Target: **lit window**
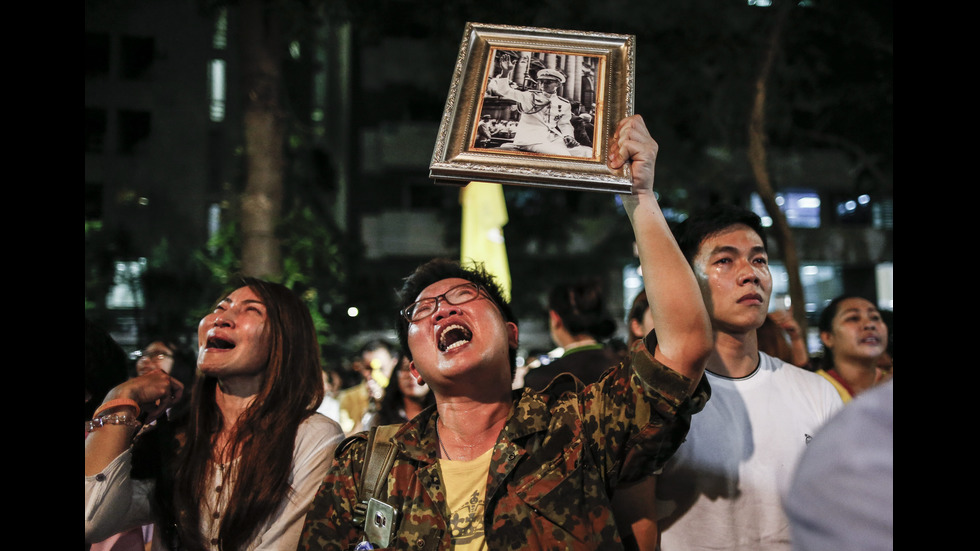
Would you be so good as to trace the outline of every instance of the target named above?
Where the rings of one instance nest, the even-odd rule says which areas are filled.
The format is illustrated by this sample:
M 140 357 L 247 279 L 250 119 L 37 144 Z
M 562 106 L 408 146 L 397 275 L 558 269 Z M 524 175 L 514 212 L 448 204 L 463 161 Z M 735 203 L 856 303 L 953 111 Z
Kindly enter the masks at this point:
M 776 194 L 775 201 L 779 208 L 783 213 L 790 227 L 807 228 L 820 228 L 820 213 L 821 201 L 819 196 L 815 191 L 804 189 L 787 189 Z M 758 193 L 752 192 L 751 197 L 751 209 L 762 218 L 764 227 L 771 227 L 773 222 Z
M 224 119 L 225 111 L 225 61 L 221 59 L 213 59 L 210 64 L 208 74 L 210 94 L 210 120 L 214 122 L 219 122 Z
M 880 212 L 880 208 L 879 201 L 872 201 L 872 199 L 868 194 L 864 194 L 851 198 L 844 198 L 837 202 L 835 210 L 838 222 L 845 224 L 867 225 L 876 223 L 875 216 L 876 212 Z
M 147 261 L 144 257 L 134 261 L 116 261 L 113 283 L 106 298 L 106 307 L 110 309 L 120 309 L 141 308 L 145 305 L 141 281 L 141 277 L 146 268 Z
M 883 229 L 893 229 L 893 201 L 890 199 L 876 200 L 872 205 L 872 221 L 873 227 Z
M 893 285 L 893 262 L 886 262 L 876 265 L 875 270 L 878 308 L 881 310 L 894 310 Z
M 213 252 L 216 250 L 216 245 L 212 244 L 214 238 L 220 229 L 221 215 L 221 206 L 217 203 L 212 203 L 208 209 L 208 221 L 207 221 L 209 249 Z
M 835 264 L 806 264 L 799 267 L 805 303 L 805 310 L 808 315 L 814 315 L 819 313 L 827 302 L 843 292 L 842 275 L 840 266 Z M 785 265 L 780 262 L 772 261 L 770 265 L 770 271 L 772 275 L 773 285 L 770 302 L 770 311 L 778 309 L 788 309 L 791 305 L 789 294 L 789 278 Z
M 227 13 L 227 8 L 223 7 L 218 10 L 218 12 L 215 24 L 215 30 L 212 41 L 212 46 L 218 50 L 224 50 L 227 45 L 227 30 L 228 26 Z

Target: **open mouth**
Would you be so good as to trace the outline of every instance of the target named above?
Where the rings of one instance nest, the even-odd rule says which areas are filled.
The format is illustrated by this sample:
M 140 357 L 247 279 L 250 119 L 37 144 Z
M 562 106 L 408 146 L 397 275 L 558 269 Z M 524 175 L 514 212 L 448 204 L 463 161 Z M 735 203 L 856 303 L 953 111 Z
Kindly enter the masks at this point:
M 233 349 L 235 346 L 233 342 L 213 336 L 208 338 L 206 344 L 207 348 L 212 349 Z
M 469 342 L 472 338 L 472 332 L 467 328 L 458 324 L 452 324 L 444 329 L 440 334 L 438 346 L 440 351 L 443 352 L 457 348 Z

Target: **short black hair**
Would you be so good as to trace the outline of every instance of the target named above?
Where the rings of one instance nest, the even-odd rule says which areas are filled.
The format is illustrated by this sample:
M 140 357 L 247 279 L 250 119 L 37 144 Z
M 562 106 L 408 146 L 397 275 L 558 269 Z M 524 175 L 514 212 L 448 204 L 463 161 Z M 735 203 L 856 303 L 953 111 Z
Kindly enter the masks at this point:
M 631 345 L 637 340 L 644 337 L 637 337 L 633 335 L 631 325 L 634 320 L 642 326 L 644 316 L 646 311 L 650 309 L 650 303 L 646 293 L 645 289 L 641 289 L 634 298 L 626 319 L 627 329 L 629 337 L 628 344 Z M 646 346 L 652 350 L 657 344 L 656 330 L 652 329 L 649 334 L 645 337 Z
M 612 336 L 616 330 L 616 322 L 608 312 L 601 280 L 597 277 L 583 277 L 576 280 L 554 286 L 549 293 L 548 302 L 548 307 L 560 317 L 565 326 L 572 335 L 587 334 L 599 341 L 605 340 Z
M 396 321 L 399 342 L 406 357 L 411 360 L 412 356 L 407 337 L 409 323 L 399 312 L 414 302 L 421 291 L 436 282 L 452 278 L 463 279 L 479 285 L 484 289 L 499 309 L 506 322 L 518 323 L 509 304 L 504 297 L 503 291 L 492 274 L 488 272 L 482 262 L 466 266 L 449 259 L 437 258 L 420 265 L 413 273 L 404 279 L 403 285 L 398 294 L 398 312 Z M 516 371 L 516 348 L 511 348 L 509 352 L 512 374 Z
M 690 216 L 675 226 L 673 233 L 683 254 L 692 266 L 701 244 L 705 239 L 736 225 L 745 225 L 757 233 L 761 239 L 764 247 L 768 252 L 767 240 L 760 217 L 750 210 L 733 204 L 719 203 L 711 206 Z

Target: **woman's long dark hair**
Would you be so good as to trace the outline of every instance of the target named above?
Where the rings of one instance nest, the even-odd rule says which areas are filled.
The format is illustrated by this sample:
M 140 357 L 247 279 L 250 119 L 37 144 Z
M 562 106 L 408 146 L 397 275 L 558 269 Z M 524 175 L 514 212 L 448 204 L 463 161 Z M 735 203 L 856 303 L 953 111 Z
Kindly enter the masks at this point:
M 236 550 L 245 548 L 255 534 L 278 510 L 291 491 L 289 484 L 295 439 L 299 424 L 316 411 L 324 395 L 318 342 L 311 315 L 306 305 L 291 290 L 281 285 L 245 276 L 238 287 L 247 286 L 260 297 L 266 307 L 269 356 L 261 388 L 255 399 L 238 420 L 230 442 L 230 457 L 240 457 L 227 510 L 222 511 L 218 535 L 221 549 Z M 158 483 L 157 500 L 165 542 L 189 549 L 205 549 L 200 528 L 201 503 L 206 501 L 211 464 L 220 456 L 213 443 L 223 427 L 223 420 L 215 401 L 217 379 L 201 374 L 197 378 L 190 393 L 190 414 L 173 467 Z

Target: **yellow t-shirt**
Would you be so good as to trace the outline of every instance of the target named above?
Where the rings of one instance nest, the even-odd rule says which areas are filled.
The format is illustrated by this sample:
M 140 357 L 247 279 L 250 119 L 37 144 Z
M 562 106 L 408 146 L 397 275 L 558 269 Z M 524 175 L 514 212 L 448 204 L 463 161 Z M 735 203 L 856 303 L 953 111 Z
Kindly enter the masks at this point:
M 816 373 L 822 376 L 834 385 L 845 404 L 852 400 L 852 396 L 848 390 L 833 376 L 828 372 L 822 369 L 818 369 Z
M 493 447 L 474 460 L 462 461 L 438 460 L 447 494 L 447 505 L 451 516 L 449 524 L 452 533 L 453 551 L 483 551 L 487 550 L 483 522 L 485 493 L 490 462 Z

